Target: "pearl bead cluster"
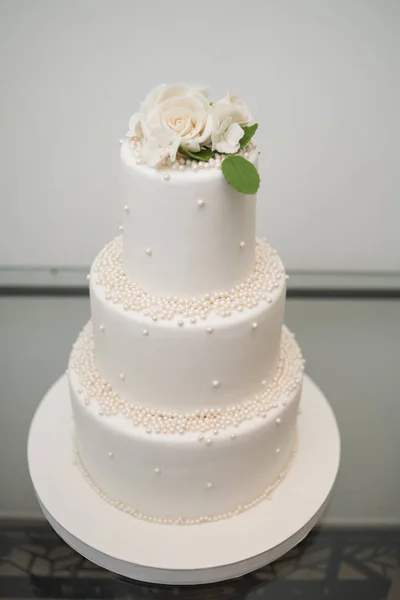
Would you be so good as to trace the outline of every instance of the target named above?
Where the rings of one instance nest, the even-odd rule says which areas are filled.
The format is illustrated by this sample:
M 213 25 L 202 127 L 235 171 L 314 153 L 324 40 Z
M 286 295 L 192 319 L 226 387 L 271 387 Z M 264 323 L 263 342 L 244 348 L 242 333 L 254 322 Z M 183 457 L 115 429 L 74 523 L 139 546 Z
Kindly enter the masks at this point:
M 94 399 L 99 404 L 99 415 L 106 416 L 121 414 L 135 425 L 144 427 L 147 433 L 184 434 L 188 432 L 202 433 L 212 430 L 214 433 L 231 426 L 237 427 L 242 423 L 255 417 L 265 418 L 270 410 L 286 405 L 288 397 L 292 396 L 299 387 L 302 380 L 303 361 L 301 352 L 291 333 L 283 329 L 279 361 L 276 369 L 268 384 L 262 385 L 260 392 L 249 399 L 225 409 L 217 408 L 208 408 L 184 414 L 172 412 L 152 410 L 146 407 L 132 404 L 121 398 L 101 376 L 95 363 L 92 325 L 90 321 L 80 334 L 71 354 L 70 366 L 78 376 L 81 389 L 77 391 L 82 395 L 87 405 Z M 215 381 L 215 387 L 220 383 Z
M 179 155 L 177 157 L 175 161 L 171 161 L 169 157 L 159 166 L 162 168 L 169 168 L 180 172 L 187 171 L 196 172 L 204 170 L 206 171 L 213 168 L 220 168 L 225 155 L 216 153 L 215 156 L 207 161 L 200 161 Z M 141 155 L 142 143 L 141 139 L 138 136 L 133 138 L 126 138 L 132 151 L 137 165 L 140 165 L 144 163 Z M 236 154 L 244 157 L 249 160 L 251 152 L 255 150 L 256 146 L 255 142 L 252 139 L 245 148 L 238 151 Z M 166 174 L 163 178 L 168 182 L 170 178 L 170 175 Z M 120 143 L 124 143 L 123 139 Z
M 94 264 L 93 269 L 95 284 L 104 286 L 106 299 L 114 303 L 123 305 L 124 309 L 139 312 L 155 321 L 160 320 L 171 320 L 177 315 L 183 318 L 192 319 L 197 317 L 205 319 L 209 313 L 213 313 L 219 316 L 226 317 L 238 312 L 256 307 L 261 301 L 272 303 L 273 299 L 271 295 L 275 290 L 281 288 L 285 279 L 285 270 L 276 252 L 264 241 L 257 240 L 256 244 L 254 272 L 244 282 L 227 291 L 196 298 L 185 299 L 175 296 L 161 297 L 148 294 L 137 284 L 131 281 L 123 270 L 122 240 L 119 236 L 109 243 L 99 254 Z M 184 325 L 181 318 L 177 325 Z M 145 251 L 150 254 L 150 249 Z
M 147 522 L 166 525 L 197 525 L 225 520 L 238 515 L 254 507 L 264 500 L 270 499 L 273 492 L 284 479 L 288 473 L 294 460 L 297 450 L 297 440 L 287 464 L 272 484 L 265 489 L 261 494 L 252 500 L 236 507 L 233 510 L 222 513 L 216 515 L 193 518 L 177 517 L 179 518 L 157 517 L 144 514 L 139 510 L 120 501 L 114 500 L 109 497 L 94 483 L 83 464 L 77 450 L 76 455 L 75 462 L 87 482 L 97 495 L 110 505 L 123 512 L 131 516 Z M 213 487 L 211 483 L 206 483 L 206 489 L 209 490 Z

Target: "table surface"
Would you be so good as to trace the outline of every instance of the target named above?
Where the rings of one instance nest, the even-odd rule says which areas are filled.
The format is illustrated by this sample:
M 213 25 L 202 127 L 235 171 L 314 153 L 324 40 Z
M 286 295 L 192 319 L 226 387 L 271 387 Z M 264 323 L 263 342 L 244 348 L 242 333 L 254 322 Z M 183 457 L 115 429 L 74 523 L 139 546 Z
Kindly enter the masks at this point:
M 83 558 L 65 544 L 47 524 L 2 521 L 0 525 L 0 598 L 81 598 L 87 600 L 94 599 L 119 598 L 167 600 L 179 598 L 183 600 L 251 600 L 255 599 L 282 600 L 300 599 L 315 600 L 333 599 L 348 600 L 400 600 L 400 529 L 316 529 L 300 544 L 279 560 L 259 570 L 238 579 L 209 585 L 192 587 L 164 586 L 127 581 L 117 577 Z

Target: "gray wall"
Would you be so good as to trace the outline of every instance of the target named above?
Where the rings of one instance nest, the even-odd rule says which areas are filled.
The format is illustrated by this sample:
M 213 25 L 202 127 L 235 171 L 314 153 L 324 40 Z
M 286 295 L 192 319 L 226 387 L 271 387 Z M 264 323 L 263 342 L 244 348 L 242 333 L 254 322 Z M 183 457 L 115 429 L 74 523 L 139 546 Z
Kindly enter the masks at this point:
M 400 2 L 396 0 L 152 0 L 0 0 L 0 80 L 1 84 L 0 139 L 1 174 L 0 198 L 5 202 L 0 221 L 0 264 L 86 265 L 117 231 L 120 206 L 117 194 L 119 166 L 119 138 L 125 134 L 129 118 L 149 90 L 160 82 L 193 81 L 210 85 L 217 99 L 231 89 L 247 100 L 260 126 L 256 137 L 262 151 L 260 166 L 262 184 L 259 196 L 258 231 L 277 247 L 288 269 L 399 269 L 400 171 L 398 167 L 398 143 L 400 131 L 400 38 L 399 34 Z
M 307 360 L 307 371 L 317 381 L 332 403 L 340 426 L 343 449 L 341 469 L 330 508 L 324 522 L 339 524 L 400 524 L 400 480 L 398 474 L 400 448 L 398 433 L 400 422 L 398 379 L 400 340 L 400 302 L 383 300 L 293 300 L 288 300 L 286 322 L 295 333 Z M 30 421 L 37 405 L 49 386 L 65 370 L 69 352 L 80 328 L 89 317 L 89 304 L 87 298 L 37 297 L 0 297 L 0 516 L 40 516 L 29 478 L 26 459 L 26 440 Z

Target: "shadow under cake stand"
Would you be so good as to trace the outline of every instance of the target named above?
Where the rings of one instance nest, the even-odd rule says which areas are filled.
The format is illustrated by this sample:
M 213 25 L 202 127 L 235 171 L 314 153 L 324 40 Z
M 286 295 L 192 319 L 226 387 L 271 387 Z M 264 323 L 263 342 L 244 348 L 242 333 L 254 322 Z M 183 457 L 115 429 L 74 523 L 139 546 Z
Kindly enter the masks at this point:
M 160 525 L 142 521 L 119 511 L 102 500 L 87 483 L 75 463 L 74 427 L 67 378 L 64 374 L 51 388 L 38 407 L 31 424 L 28 442 L 28 461 L 31 478 L 43 513 L 56 532 L 75 550 L 96 564 L 125 577 L 158 584 L 204 584 L 237 577 L 259 568 L 277 559 L 301 541 L 318 521 L 327 505 L 338 470 L 340 459 L 340 437 L 335 417 L 327 400 L 312 380 L 307 375 L 304 379 L 298 424 L 298 449 L 292 465 L 285 479 L 274 491 L 270 499 L 239 515 L 222 521 L 192 526 Z

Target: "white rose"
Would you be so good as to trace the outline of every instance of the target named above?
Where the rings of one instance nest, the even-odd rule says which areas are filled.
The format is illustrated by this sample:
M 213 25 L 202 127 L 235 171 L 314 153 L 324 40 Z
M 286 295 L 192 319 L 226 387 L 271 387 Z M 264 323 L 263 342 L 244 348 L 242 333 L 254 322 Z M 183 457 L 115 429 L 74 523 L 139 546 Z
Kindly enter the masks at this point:
M 252 116 L 248 107 L 247 104 L 236 95 L 230 92 L 228 92 L 227 96 L 221 100 L 215 103 L 214 107 L 219 108 L 226 111 L 226 116 L 230 115 L 232 122 L 237 123 L 242 126 L 247 126 L 252 120 Z
M 129 128 L 134 135 L 143 135 L 142 159 L 152 166 L 157 166 L 168 156 L 175 161 L 177 149 L 181 146 L 193 152 L 198 152 L 203 147 L 210 142 L 212 124 L 211 109 L 206 90 L 203 86 L 182 84 L 172 85 L 163 84 L 150 92 L 141 106 L 141 112 L 131 117 Z

